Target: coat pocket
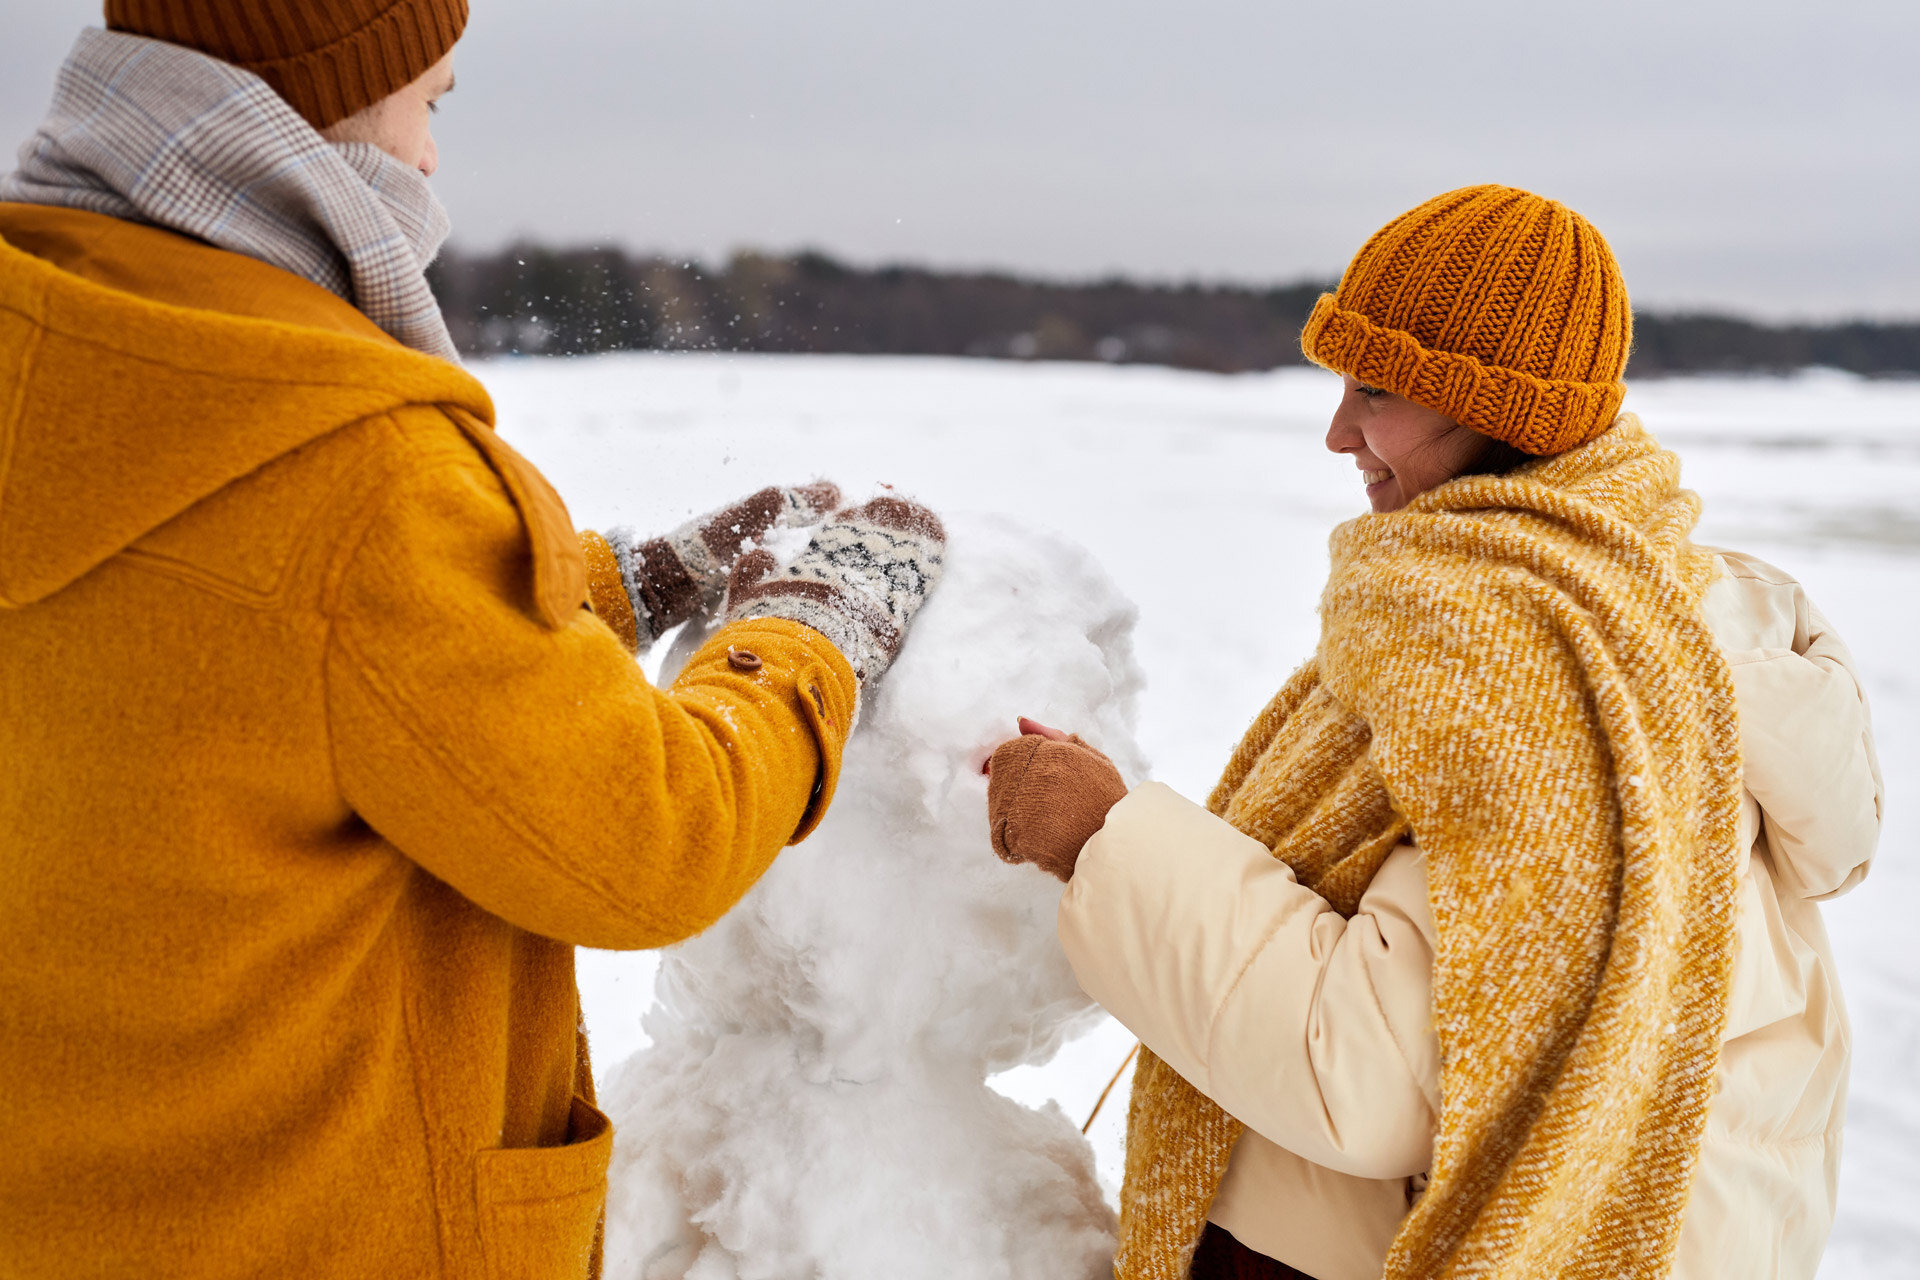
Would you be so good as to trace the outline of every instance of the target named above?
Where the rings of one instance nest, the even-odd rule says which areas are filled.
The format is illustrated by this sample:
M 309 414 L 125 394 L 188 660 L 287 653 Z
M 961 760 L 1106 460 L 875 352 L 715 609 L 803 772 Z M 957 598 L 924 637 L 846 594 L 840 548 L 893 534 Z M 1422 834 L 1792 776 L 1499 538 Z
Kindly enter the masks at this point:
M 476 1156 L 476 1183 L 481 1235 L 491 1280 L 586 1280 L 593 1270 L 606 1192 L 613 1131 L 610 1119 L 583 1098 L 573 1098 L 568 1145 L 557 1147 L 492 1149 Z

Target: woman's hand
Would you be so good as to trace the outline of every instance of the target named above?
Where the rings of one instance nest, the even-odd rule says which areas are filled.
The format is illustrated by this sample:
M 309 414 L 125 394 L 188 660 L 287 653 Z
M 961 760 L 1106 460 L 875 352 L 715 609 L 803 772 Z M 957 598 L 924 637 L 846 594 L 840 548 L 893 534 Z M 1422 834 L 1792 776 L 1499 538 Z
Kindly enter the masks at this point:
M 1101 828 L 1110 809 L 1127 794 L 1127 787 L 1110 759 L 1078 737 L 1022 717 L 1019 722 L 1021 736 L 999 745 L 986 765 L 989 775 L 988 812 L 993 850 L 1004 862 L 1034 864 L 1064 882 L 1071 878 L 1082 846 Z

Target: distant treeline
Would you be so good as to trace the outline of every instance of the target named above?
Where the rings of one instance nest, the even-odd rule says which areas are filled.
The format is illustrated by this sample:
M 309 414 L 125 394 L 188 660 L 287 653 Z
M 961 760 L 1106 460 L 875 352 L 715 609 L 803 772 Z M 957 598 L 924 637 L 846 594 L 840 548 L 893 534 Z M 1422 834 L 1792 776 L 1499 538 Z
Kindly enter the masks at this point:
M 1226 373 L 1302 364 L 1297 335 L 1316 298 L 1332 282 L 1307 282 L 1277 287 L 1142 284 L 1116 279 L 1079 283 L 1037 282 L 999 273 L 947 272 L 911 267 L 858 268 L 810 251 L 787 258 L 742 252 L 720 267 L 600 249 L 566 250 L 514 247 L 491 255 L 446 254 L 430 273 L 456 343 L 465 354 L 575 355 L 622 350 L 702 350 L 959 356 L 1150 363 Z M 1763 325 L 1727 316 L 1637 314 L 1630 376 L 1708 372 L 1773 373 L 1820 365 L 1871 375 L 1920 375 L 1920 324 Z

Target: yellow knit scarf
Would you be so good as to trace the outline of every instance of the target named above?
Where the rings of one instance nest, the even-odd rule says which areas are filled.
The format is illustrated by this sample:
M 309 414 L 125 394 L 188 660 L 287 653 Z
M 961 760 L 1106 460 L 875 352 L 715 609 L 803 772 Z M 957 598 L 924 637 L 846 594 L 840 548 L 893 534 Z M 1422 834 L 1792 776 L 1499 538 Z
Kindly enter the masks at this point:
M 1664 1275 L 1669 1270 L 1710 1099 L 1731 973 L 1740 762 L 1731 675 L 1698 609 L 1711 561 L 1689 541 L 1699 501 L 1678 486 L 1679 464 L 1629 414 L 1594 442 L 1503 476 L 1462 479 L 1425 493 L 1396 514 L 1362 516 L 1335 531 L 1318 657 L 1289 681 L 1244 737 L 1209 806 L 1291 866 L 1301 880 L 1349 916 L 1388 851 L 1410 837 L 1425 850 L 1437 940 L 1433 985 L 1443 1093 L 1430 1183 L 1393 1240 L 1385 1276 L 1612 1277 Z M 1128 1280 L 1184 1278 L 1241 1126 L 1144 1049 L 1131 1100 L 1117 1277 Z

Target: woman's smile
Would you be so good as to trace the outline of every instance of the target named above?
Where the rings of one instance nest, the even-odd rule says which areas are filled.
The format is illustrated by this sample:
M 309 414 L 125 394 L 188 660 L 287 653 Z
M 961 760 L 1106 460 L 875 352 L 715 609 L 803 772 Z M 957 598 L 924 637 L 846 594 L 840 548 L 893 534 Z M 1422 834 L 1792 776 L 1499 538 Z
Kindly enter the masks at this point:
M 1330 451 L 1351 456 L 1361 476 L 1371 509 L 1378 514 L 1402 509 L 1412 498 L 1477 466 L 1495 446 L 1491 440 L 1427 406 L 1344 374 L 1344 391 L 1329 426 L 1325 445 Z

